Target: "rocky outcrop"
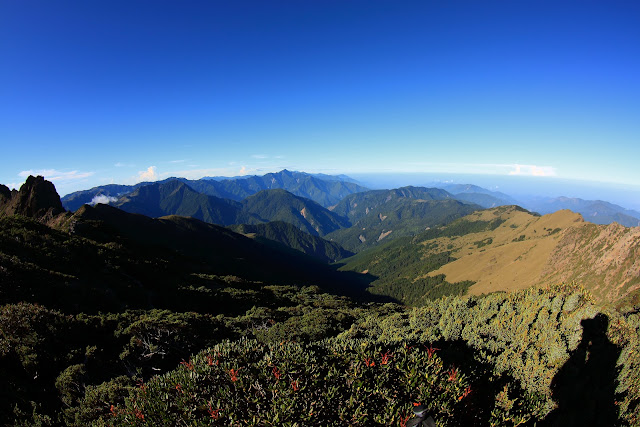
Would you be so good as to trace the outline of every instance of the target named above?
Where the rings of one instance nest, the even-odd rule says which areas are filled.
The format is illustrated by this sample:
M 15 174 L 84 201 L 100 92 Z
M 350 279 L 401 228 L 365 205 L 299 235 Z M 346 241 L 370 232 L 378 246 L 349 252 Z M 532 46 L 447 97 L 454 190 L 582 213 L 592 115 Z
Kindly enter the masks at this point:
M 36 177 L 29 176 L 26 181 L 21 187 L 19 191 L 11 191 L 4 185 L 0 185 L 0 215 L 21 215 L 37 219 L 46 222 L 58 215 L 65 212 L 58 194 L 53 183 L 44 179 L 41 175 Z

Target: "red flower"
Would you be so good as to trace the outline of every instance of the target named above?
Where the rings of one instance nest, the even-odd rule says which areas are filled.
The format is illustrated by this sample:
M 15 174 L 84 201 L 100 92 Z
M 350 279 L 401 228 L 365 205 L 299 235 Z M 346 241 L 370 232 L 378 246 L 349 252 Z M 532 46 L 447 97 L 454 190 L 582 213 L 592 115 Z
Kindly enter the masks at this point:
M 187 362 L 183 360 L 180 364 L 184 365 L 188 370 L 193 371 L 194 367 L 190 360 Z
M 365 358 L 364 360 L 365 366 L 367 366 L 371 367 L 375 366 L 375 362 L 371 359 L 369 358 Z
M 181 384 L 177 383 L 179 384 L 176 384 L 175 389 L 180 392 L 183 393 L 185 392 L 182 389 L 182 388 Z
M 417 406 L 416 407 L 421 405 L 421 402 L 415 402 L 414 401 L 413 406 Z
M 273 374 L 278 381 L 281 377 L 281 373 L 278 368 L 274 366 L 272 370 Z
M 299 389 L 299 385 L 297 380 L 292 380 L 291 383 L 292 388 L 295 392 L 296 391 Z
M 134 409 L 134 413 L 135 417 L 144 421 L 144 415 L 139 409 L 135 408 Z
M 230 369 L 229 372 L 231 378 L 231 382 L 232 380 L 234 382 L 238 380 L 237 373 L 238 375 L 238 370 Z
M 471 388 L 472 387 L 468 386 L 463 393 L 458 399 L 459 400 L 461 400 L 467 396 L 471 393 Z
M 458 370 L 454 367 L 447 371 L 449 374 L 448 381 L 455 381 L 457 377 L 458 371 Z
M 110 407 L 110 412 L 113 416 L 117 416 L 116 411 L 116 407 L 112 404 Z
M 431 345 L 427 350 L 428 358 L 430 359 L 437 350 L 441 350 L 439 348 L 435 348 Z
M 207 363 L 209 366 L 213 366 L 214 364 L 214 360 L 212 355 L 210 354 L 208 354 L 207 357 Z M 217 363 L 217 358 L 216 361 Z
M 386 365 L 389 361 L 389 358 L 393 356 L 393 354 L 387 351 L 387 352 L 383 354 L 381 352 L 381 360 L 380 364 L 382 365 Z
M 208 412 L 213 419 L 216 420 L 219 418 L 219 412 L 222 410 L 220 409 L 213 410 L 212 407 L 211 403 L 209 403 L 208 408 Z
M 404 416 L 404 418 L 401 414 L 400 419 L 400 426 L 402 427 L 406 427 L 406 424 L 410 417 L 409 415 Z

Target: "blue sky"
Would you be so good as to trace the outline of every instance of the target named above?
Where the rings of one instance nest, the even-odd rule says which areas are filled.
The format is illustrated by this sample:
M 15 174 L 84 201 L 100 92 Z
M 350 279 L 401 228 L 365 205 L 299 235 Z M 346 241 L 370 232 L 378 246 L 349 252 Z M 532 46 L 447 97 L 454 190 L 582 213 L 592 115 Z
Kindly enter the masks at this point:
M 329 1 L 102 1 L 20 1 L 0 1 L 0 183 L 18 187 L 29 174 L 43 174 L 55 183 L 61 194 L 107 183 L 132 183 L 174 176 L 193 178 L 215 175 L 259 174 L 283 169 L 330 173 L 465 173 L 500 176 L 534 176 L 550 180 L 582 180 L 640 186 L 640 1 Z

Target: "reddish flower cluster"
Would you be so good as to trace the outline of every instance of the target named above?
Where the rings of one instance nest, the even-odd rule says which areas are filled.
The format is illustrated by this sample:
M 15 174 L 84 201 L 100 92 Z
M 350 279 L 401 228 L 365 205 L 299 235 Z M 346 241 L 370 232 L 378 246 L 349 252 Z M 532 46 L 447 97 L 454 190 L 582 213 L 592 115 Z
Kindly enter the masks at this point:
M 371 367 L 375 366 L 375 362 L 370 358 L 365 358 L 364 360 L 365 366 L 367 366 Z
M 292 388 L 294 391 L 298 391 L 299 387 L 298 381 L 296 380 L 292 380 L 291 383 Z
M 382 365 L 386 365 L 389 361 L 389 359 L 394 355 L 391 353 L 387 352 L 383 354 L 381 352 L 381 360 L 380 364 Z
M 274 376 L 278 381 L 281 377 L 281 373 L 278 368 L 274 366 L 272 370 Z
M 471 388 L 472 387 L 468 386 L 463 393 L 458 399 L 459 400 L 461 400 L 467 396 L 471 393 Z
M 457 378 L 458 372 L 457 368 L 453 367 L 448 371 L 447 370 L 448 374 L 449 372 L 448 381 L 455 381 Z
M 134 409 L 134 413 L 135 417 L 143 421 L 144 421 L 144 415 L 139 409 L 135 408 Z
M 441 350 L 438 348 L 434 348 L 431 344 L 429 348 L 427 348 L 427 353 L 429 360 L 434 355 L 437 350 Z
M 219 418 L 219 414 L 221 410 L 221 409 L 212 410 L 212 405 L 213 404 L 209 403 L 208 408 L 208 410 L 207 410 L 210 415 L 211 418 L 215 420 L 216 420 Z
M 190 360 L 187 362 L 183 360 L 180 364 L 185 366 L 188 370 L 193 371 L 194 369 L 194 367 Z
M 216 366 L 219 365 L 219 359 L 217 358 L 216 357 L 214 361 L 214 357 L 210 354 L 208 354 L 207 357 L 207 363 L 209 366 L 213 366 L 215 364 Z M 220 354 L 221 353 L 218 353 L 218 357 Z
M 238 380 L 238 375 L 237 377 L 238 371 L 239 370 L 230 369 L 229 372 L 231 378 L 232 379 L 230 380 L 234 382 Z

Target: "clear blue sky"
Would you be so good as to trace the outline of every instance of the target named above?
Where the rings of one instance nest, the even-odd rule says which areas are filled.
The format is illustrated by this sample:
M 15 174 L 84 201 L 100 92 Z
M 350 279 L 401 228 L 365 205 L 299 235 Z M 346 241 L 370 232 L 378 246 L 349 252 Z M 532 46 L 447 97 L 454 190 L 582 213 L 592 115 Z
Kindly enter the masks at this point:
M 443 1 L 310 0 L 282 1 L 64 1 L 0 1 L 0 182 L 18 187 L 29 173 L 41 173 L 53 180 L 61 194 L 107 183 L 128 183 L 171 176 L 239 175 L 287 169 L 326 173 L 413 172 L 543 175 L 559 178 L 640 185 L 640 1 Z

